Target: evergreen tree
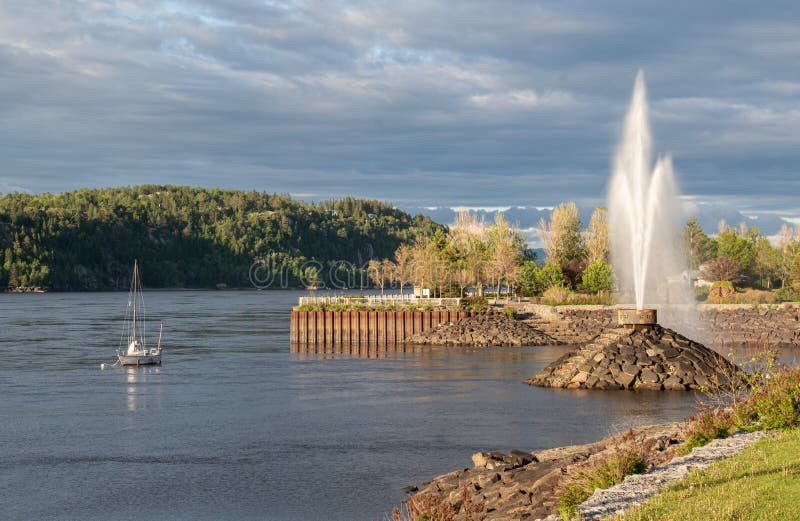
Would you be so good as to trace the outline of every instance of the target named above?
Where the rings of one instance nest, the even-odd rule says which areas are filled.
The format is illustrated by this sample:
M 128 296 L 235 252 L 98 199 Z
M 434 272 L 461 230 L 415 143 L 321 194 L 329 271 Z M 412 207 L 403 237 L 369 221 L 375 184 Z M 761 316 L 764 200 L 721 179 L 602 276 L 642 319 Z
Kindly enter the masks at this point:
M 715 258 L 717 253 L 716 241 L 708 237 L 703 230 L 696 217 L 693 217 L 688 220 L 684 229 L 683 238 L 683 245 L 689 260 L 689 265 L 692 270 L 697 270 L 699 266 Z

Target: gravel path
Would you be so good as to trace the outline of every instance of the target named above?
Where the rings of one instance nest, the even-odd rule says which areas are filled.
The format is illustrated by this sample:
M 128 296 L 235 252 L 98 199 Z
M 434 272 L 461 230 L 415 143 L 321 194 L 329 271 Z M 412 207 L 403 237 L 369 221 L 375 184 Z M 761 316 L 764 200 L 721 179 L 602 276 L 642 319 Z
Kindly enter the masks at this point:
M 696 448 L 688 455 L 675 458 L 665 465 L 656 467 L 646 474 L 633 475 L 626 477 L 622 483 L 606 490 L 596 490 L 592 496 L 580 505 L 581 520 L 591 521 L 600 520 L 645 502 L 649 497 L 657 493 L 667 484 L 685 477 L 693 470 L 704 469 L 714 462 L 734 456 L 755 442 L 772 435 L 758 431 L 746 433 L 741 432 L 724 439 L 717 439 L 703 447 Z

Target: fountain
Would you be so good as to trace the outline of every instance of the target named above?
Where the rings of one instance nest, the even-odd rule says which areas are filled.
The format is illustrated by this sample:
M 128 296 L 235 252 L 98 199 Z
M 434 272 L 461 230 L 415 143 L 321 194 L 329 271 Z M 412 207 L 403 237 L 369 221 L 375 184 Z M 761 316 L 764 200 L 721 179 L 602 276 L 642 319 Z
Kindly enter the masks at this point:
M 643 73 L 639 71 L 614 164 L 608 197 L 609 221 L 612 260 L 618 285 L 624 294 L 633 294 L 635 301 L 635 308 L 621 308 L 617 310 L 618 327 L 606 330 L 592 342 L 565 355 L 527 381 L 536 386 L 593 389 L 681 390 L 705 388 L 712 384 L 722 384 L 737 371 L 736 367 L 723 357 L 702 345 L 658 324 L 655 304 L 669 304 L 669 290 L 664 303 L 658 290 L 683 271 L 678 244 L 682 214 L 670 156 L 663 157 L 651 164 L 651 142 L 645 84 Z
M 657 286 L 684 271 L 677 247 L 683 215 L 670 156 L 660 157 L 653 168 L 651 157 L 651 137 L 649 125 L 647 99 L 643 73 L 639 71 L 636 78 L 633 94 L 613 166 L 613 173 L 608 193 L 609 224 L 612 260 L 619 289 L 635 296 L 635 310 L 643 310 L 646 304 L 658 304 Z

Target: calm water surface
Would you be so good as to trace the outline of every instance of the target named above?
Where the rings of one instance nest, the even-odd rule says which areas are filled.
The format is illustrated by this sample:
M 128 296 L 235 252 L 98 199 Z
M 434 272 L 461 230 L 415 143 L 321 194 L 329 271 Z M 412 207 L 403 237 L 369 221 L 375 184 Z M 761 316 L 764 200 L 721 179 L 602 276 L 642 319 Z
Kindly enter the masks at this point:
M 113 362 L 126 304 L 125 293 L 0 295 L 0 519 L 237 519 L 350 521 L 380 519 L 404 498 L 403 487 L 470 464 L 470 454 L 480 450 L 537 449 L 590 441 L 634 425 L 683 419 L 697 401 L 691 393 L 593 393 L 532 388 L 520 382 L 563 353 L 565 348 L 454 349 L 418 348 L 400 352 L 364 353 L 360 356 L 290 354 L 288 342 L 288 312 L 299 294 L 292 292 L 148 292 L 149 329 L 155 339 L 159 318 L 165 322 L 163 367 L 100 370 L 100 362 Z

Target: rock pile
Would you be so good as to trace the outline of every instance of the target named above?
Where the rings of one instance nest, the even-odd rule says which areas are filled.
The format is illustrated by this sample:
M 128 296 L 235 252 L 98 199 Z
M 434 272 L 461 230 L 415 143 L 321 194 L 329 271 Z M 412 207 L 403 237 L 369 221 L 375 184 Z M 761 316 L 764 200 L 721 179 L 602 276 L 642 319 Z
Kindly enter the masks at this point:
M 412 336 L 406 340 L 407 343 L 437 345 L 497 346 L 548 345 L 559 345 L 558 341 L 537 329 L 523 322 L 510 318 L 503 314 L 487 314 L 462 319 L 455 322 L 442 324 L 435 328 Z
M 531 453 L 522 451 L 478 453 L 472 456 L 474 468 L 459 470 L 436 477 L 417 494 L 432 494 L 440 497 L 461 511 L 463 504 L 463 493 L 465 489 L 470 492 L 473 505 L 483 502 L 485 521 L 534 519 L 546 517 L 559 508 L 557 495 L 570 471 L 586 462 L 589 458 L 599 457 L 619 449 L 622 436 L 615 436 L 590 444 L 552 449 Z M 656 464 L 670 459 L 678 445 L 684 438 L 679 424 L 668 424 L 634 429 L 629 438 L 648 447 L 648 462 Z M 463 519 L 464 513 L 460 511 L 456 519 Z
M 717 384 L 725 385 L 739 370 L 721 355 L 666 328 L 655 326 L 637 329 L 623 327 L 607 330 L 591 343 L 565 354 L 526 382 L 531 385 L 577 389 L 690 390 Z
M 533 327 L 542 331 L 564 344 L 582 344 L 592 342 L 603 330 L 616 325 L 616 309 L 611 307 L 586 305 L 582 306 L 552 306 L 533 304 L 525 304 L 520 307 L 520 313 L 529 317 L 524 320 Z

